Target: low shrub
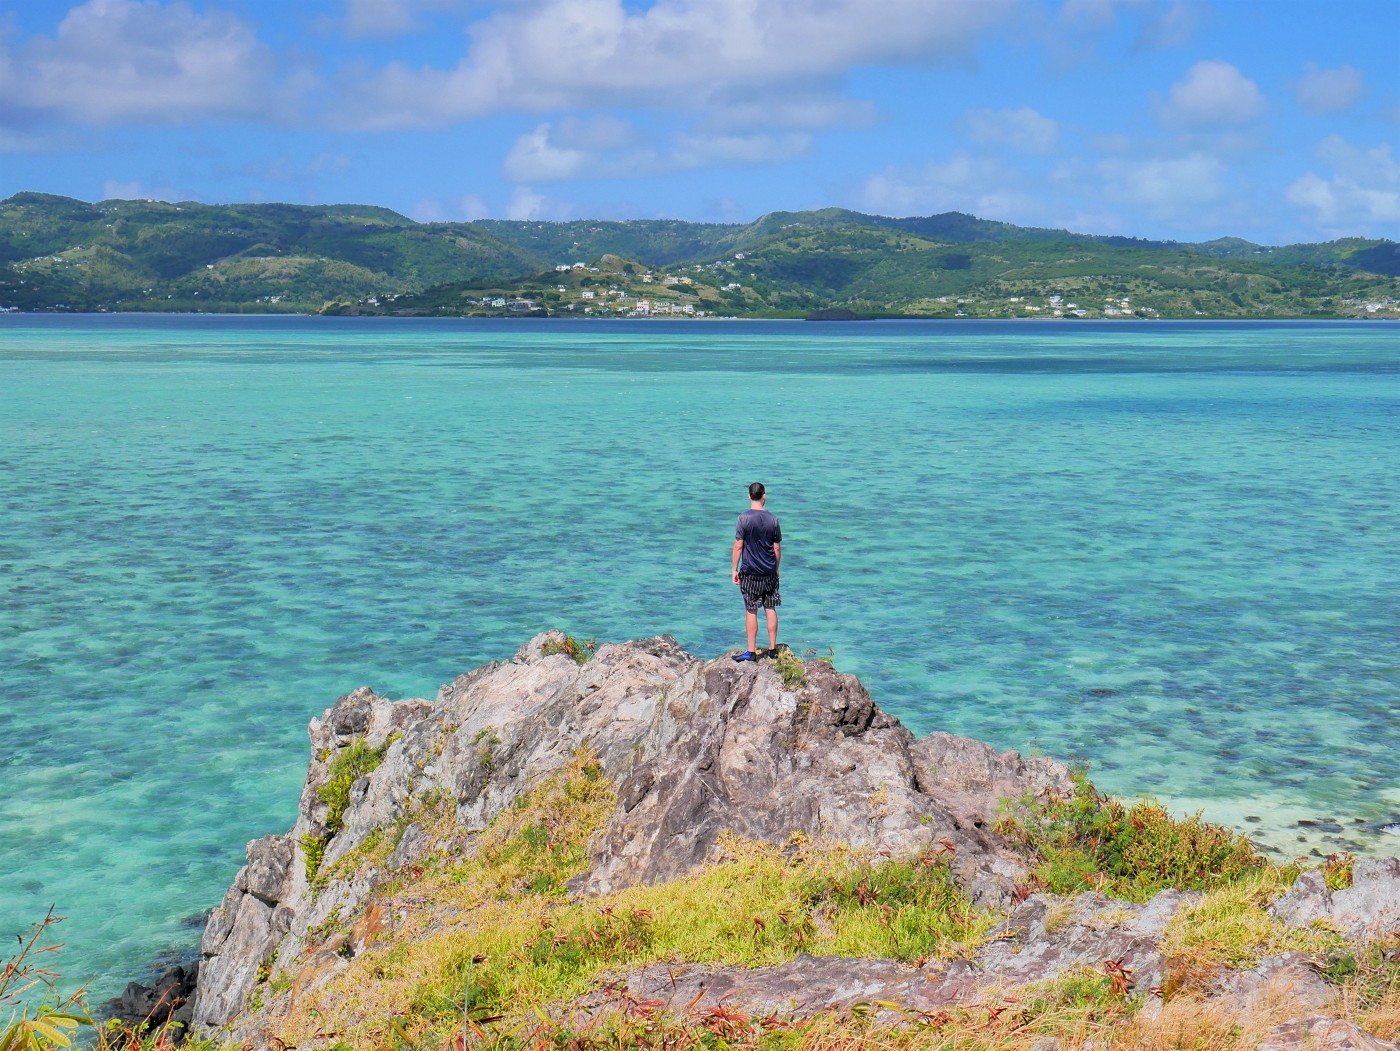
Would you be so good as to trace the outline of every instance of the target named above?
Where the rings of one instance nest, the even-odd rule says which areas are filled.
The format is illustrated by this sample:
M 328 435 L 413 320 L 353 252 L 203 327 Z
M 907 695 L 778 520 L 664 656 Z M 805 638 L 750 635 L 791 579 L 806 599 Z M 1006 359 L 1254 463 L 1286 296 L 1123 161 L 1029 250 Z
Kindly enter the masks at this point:
M 1348 853 L 1328 855 L 1322 867 L 1325 885 L 1332 891 L 1347 889 L 1353 886 L 1354 855 Z
M 997 830 L 1039 860 L 1035 873 L 1037 888 L 1066 895 L 1092 889 L 1138 903 L 1167 888 L 1201 890 L 1232 883 L 1264 870 L 1269 863 L 1245 837 L 1227 828 L 1204 821 L 1199 814 L 1178 819 L 1157 801 L 1144 799 L 1130 805 L 1114 797 L 1100 794 L 1083 772 L 1075 772 L 1073 791 L 1037 800 L 1024 798 L 1010 805 Z
M 544 643 L 541 650 L 542 654 L 546 656 L 561 654 L 568 656 L 580 665 L 585 664 L 590 660 L 597 650 L 598 644 L 597 639 L 580 640 L 572 636 L 565 635 L 562 640 L 551 640 Z
M 802 660 L 787 649 L 779 648 L 773 656 L 774 664 L 785 686 L 791 689 L 798 688 L 806 683 L 806 675 Z
M 316 885 L 327 848 L 329 838 L 311 833 L 305 833 L 299 841 L 303 851 L 306 877 L 309 883 Z

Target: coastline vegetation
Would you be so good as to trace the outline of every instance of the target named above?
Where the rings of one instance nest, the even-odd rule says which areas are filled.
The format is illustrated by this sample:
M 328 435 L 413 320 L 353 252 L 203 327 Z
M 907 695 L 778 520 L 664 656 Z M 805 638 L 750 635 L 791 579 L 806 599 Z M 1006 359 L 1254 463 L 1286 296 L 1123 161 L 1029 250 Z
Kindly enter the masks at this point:
M 1130 804 L 1098 792 L 1083 769 L 1073 773 L 1074 791 L 1068 795 L 1003 804 L 1006 815 L 998 824 L 998 832 L 1040 861 L 1032 877 L 1032 889 L 1064 895 L 1095 889 L 1117 898 L 1140 903 L 1167 888 L 1203 891 L 1240 882 L 1271 868 L 1269 862 L 1245 837 L 1229 829 L 1204 821 L 1199 814 L 1178 819 L 1157 801 L 1143 800 Z M 1285 877 L 1297 876 L 1297 866 L 1279 871 Z

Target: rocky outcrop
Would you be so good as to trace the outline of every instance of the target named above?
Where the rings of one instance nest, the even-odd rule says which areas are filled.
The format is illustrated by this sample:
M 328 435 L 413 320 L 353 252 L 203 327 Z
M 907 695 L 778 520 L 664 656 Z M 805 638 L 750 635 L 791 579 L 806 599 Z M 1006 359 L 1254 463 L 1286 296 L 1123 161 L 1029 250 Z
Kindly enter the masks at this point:
M 551 632 L 532 640 L 509 662 L 484 666 L 442 687 L 436 700 L 389 701 L 364 688 L 342 698 L 310 727 L 312 757 L 297 819 L 291 831 L 249 844 L 247 861 L 206 928 L 194 1019 L 207 1030 L 234 1024 L 260 980 L 301 969 L 311 949 L 325 954 L 313 932 L 361 907 L 387 871 L 413 864 L 431 845 L 413 825 L 403 829 L 385 872 L 367 874 L 354 868 L 318 884 L 308 873 L 307 849 L 324 844 L 317 875 L 337 871 L 337 863 L 405 816 L 411 799 L 444 792 L 452 799 L 459 830 L 479 831 L 525 790 L 562 768 L 582 746 L 591 749 L 617 786 L 618 807 L 594 844 L 593 863 L 574 889 L 587 894 L 675 876 L 704 863 L 724 832 L 780 843 L 795 833 L 903 855 L 936 846 L 953 853 L 955 873 L 975 901 L 1005 904 L 1027 866 L 993 831 L 996 798 L 1066 789 L 1067 768 L 1048 759 L 1030 759 L 942 733 L 920 740 L 879 708 L 856 679 L 818 661 L 804 663 L 805 682 L 788 686 L 770 663 L 702 662 L 665 637 L 604 646 L 583 666 L 556 650 L 563 637 Z M 378 767 L 350 784 L 343 812 L 331 823 L 325 789 L 339 756 L 352 747 L 379 753 Z
M 1291 925 L 1306 928 L 1321 923 L 1355 941 L 1373 938 L 1400 927 L 1400 858 L 1358 859 L 1353 864 L 1352 887 L 1333 891 L 1327 887 L 1323 873 L 1315 869 L 1302 873 L 1293 886 L 1273 907 L 1273 913 Z
M 720 833 L 731 832 L 759 840 L 781 841 L 795 832 L 903 855 L 944 842 L 975 901 L 1005 901 L 1025 865 L 992 833 L 996 797 L 976 788 L 1013 796 L 1069 786 L 1067 771 L 1057 763 L 997 753 L 984 744 L 943 734 L 920 742 L 895 719 L 880 710 L 857 680 L 820 661 L 805 665 L 807 682 L 799 689 L 787 688 L 773 671 L 724 660 L 693 665 L 677 678 L 641 740 L 643 747 L 619 781 L 619 808 L 606 828 L 592 868 L 579 885 L 590 892 L 605 892 L 629 883 L 674 877 L 705 861 Z
M 160 972 L 149 986 L 134 981 L 129 983 L 121 995 L 103 1004 L 106 1018 L 115 1019 L 125 1027 L 139 1029 L 143 1027 L 152 1032 L 167 1032 L 173 1044 L 182 1043 L 193 1014 L 193 997 L 198 981 L 198 961 L 186 965 L 176 965 Z
M 582 666 L 564 651 L 562 634 L 548 633 L 529 641 L 509 662 L 488 664 L 443 685 L 435 700 L 389 701 L 364 688 L 343 697 L 310 726 L 312 755 L 296 821 L 288 832 L 249 843 L 246 862 L 206 927 L 192 1016 L 197 1027 L 256 1038 L 263 994 L 299 1001 L 323 986 L 395 922 L 395 904 L 377 892 L 397 873 L 410 874 L 433 857 L 473 850 L 472 838 L 528 791 L 588 751 L 616 789 L 616 804 L 589 844 L 589 864 L 568 886 L 575 895 L 594 895 L 683 875 L 712 859 L 726 834 L 783 845 L 795 836 L 897 856 L 936 854 L 969 899 L 1005 917 L 967 957 L 908 963 L 808 955 L 760 969 L 671 963 L 617 976 L 605 990 L 570 1007 L 584 1017 L 605 1012 L 620 989 L 637 999 L 800 1015 L 881 1002 L 925 1012 L 1073 974 L 1096 974 L 1158 1009 L 1174 963 L 1166 955 L 1166 927 L 1200 895 L 1166 890 L 1142 905 L 1089 893 L 1069 899 L 1030 893 L 1029 862 L 996 831 L 1000 800 L 1066 792 L 1073 786 L 1066 767 L 942 732 L 919 739 L 876 705 L 858 681 L 819 660 L 785 665 L 699 660 L 666 636 L 602 647 Z M 1250 969 L 1215 974 L 1205 992 L 1213 1003 L 1246 1012 L 1282 997 L 1299 1011 L 1274 1032 L 1279 1046 L 1381 1047 L 1361 1030 L 1325 1021 L 1336 993 L 1309 959 L 1297 952 L 1268 957 Z M 1317 873 L 1305 873 L 1273 909 L 1281 920 L 1304 928 L 1321 921 L 1360 940 L 1400 925 L 1400 860 L 1356 862 L 1350 890 L 1330 891 Z M 422 817 L 429 799 L 442 821 Z

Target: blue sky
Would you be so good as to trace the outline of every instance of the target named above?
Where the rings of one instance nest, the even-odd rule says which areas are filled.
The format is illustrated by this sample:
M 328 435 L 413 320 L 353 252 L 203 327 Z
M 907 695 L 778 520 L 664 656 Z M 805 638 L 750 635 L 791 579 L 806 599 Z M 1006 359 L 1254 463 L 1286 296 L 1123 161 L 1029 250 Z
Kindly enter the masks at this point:
M 772 210 L 837 206 L 896 216 L 957 210 L 1022 224 L 1195 241 L 1231 234 L 1270 244 L 1354 235 L 1400 237 L 1400 0 L 366 0 L 88 0 L 0 1 L 0 196 L 31 189 L 95 200 L 109 197 L 382 204 L 418 219 L 644 217 L 745 221 Z

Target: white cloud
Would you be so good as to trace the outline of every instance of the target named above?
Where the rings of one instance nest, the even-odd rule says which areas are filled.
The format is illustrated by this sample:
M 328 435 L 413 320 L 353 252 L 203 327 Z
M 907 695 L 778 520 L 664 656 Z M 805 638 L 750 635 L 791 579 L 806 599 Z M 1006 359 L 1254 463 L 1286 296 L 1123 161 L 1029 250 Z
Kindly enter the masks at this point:
M 1195 64 L 1183 79 L 1171 87 L 1168 100 L 1159 107 L 1159 116 L 1165 124 L 1190 129 L 1203 129 L 1238 126 L 1251 122 L 1264 113 L 1266 105 L 1262 92 L 1254 82 L 1243 75 L 1237 67 L 1222 60 L 1204 60 Z
M 1058 144 L 1059 122 L 1042 115 L 1028 105 L 1015 109 L 975 109 L 965 114 L 964 121 L 969 136 L 974 142 L 1006 145 L 1032 153 L 1045 154 L 1052 152 Z
M 165 4 L 152 0 L 89 0 L 70 9 L 52 37 L 32 37 L 0 66 L 0 93 L 8 97 L 7 109 L 62 116 L 92 124 L 147 122 L 176 123 L 200 117 L 258 114 L 277 104 L 268 98 L 274 70 L 273 56 L 247 25 L 228 12 L 210 8 L 203 15 L 184 2 Z
M 990 160 L 959 152 L 944 160 L 918 165 L 889 168 L 868 178 L 858 193 L 860 208 L 879 214 L 900 216 L 933 214 L 949 211 L 959 211 L 1003 221 L 1025 221 L 1044 212 L 1044 202 L 1019 187 L 1019 174 Z
M 441 126 L 502 109 L 534 111 L 575 108 L 583 97 L 593 106 L 615 104 L 704 107 L 705 101 L 737 92 L 828 81 L 862 65 L 939 62 L 964 57 L 981 32 L 1015 12 L 1017 0 L 884 0 L 877 18 L 863 0 L 659 0 L 640 10 L 619 0 L 541 0 L 537 4 L 511 6 L 468 27 L 471 40 L 466 56 L 452 69 L 416 68 L 394 63 L 360 85 L 343 108 L 363 126 L 381 128 Z
M 807 133 L 763 134 L 726 134 L 700 130 L 677 133 L 663 149 L 650 145 L 632 146 L 638 136 L 627 123 L 604 117 L 589 120 L 571 119 L 538 125 L 515 140 L 503 162 L 504 177 L 516 183 L 543 183 L 575 180 L 648 176 L 674 171 L 717 166 L 749 166 L 787 160 L 807 150 L 812 139 Z
M 1366 87 L 1363 74 L 1357 69 L 1349 65 L 1333 69 L 1319 69 L 1315 63 L 1310 62 L 1305 65 L 1304 74 L 1295 86 L 1295 94 L 1300 107 L 1315 113 L 1334 113 L 1348 109 L 1366 95 Z
M 1393 224 L 1400 223 L 1400 162 L 1395 161 L 1388 143 L 1369 149 L 1357 147 L 1334 135 L 1322 141 L 1317 151 L 1319 159 L 1332 167 L 1330 179 L 1309 171 L 1285 189 L 1288 202 L 1311 214 L 1321 228 L 1334 234 L 1373 234 L 1393 237 L 1397 233 Z
M 1169 217 L 1184 214 L 1194 209 L 1221 201 L 1226 193 L 1226 167 L 1217 157 L 1196 153 L 1178 158 L 1134 160 L 1115 159 L 1099 162 L 1098 170 L 1104 181 L 1104 192 L 1109 199 L 1140 207 L 1156 216 Z

